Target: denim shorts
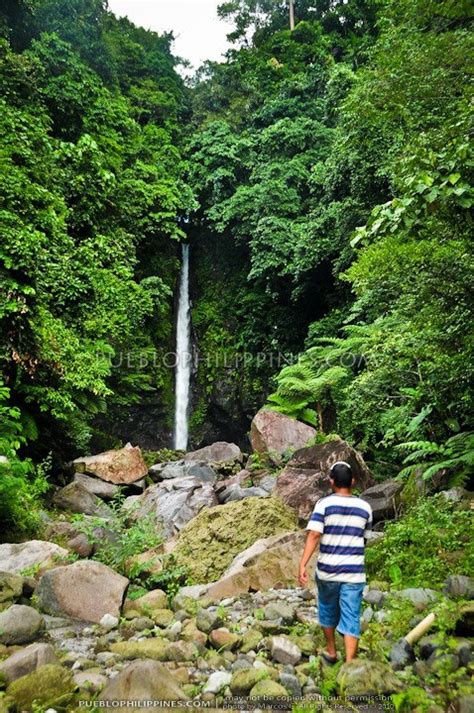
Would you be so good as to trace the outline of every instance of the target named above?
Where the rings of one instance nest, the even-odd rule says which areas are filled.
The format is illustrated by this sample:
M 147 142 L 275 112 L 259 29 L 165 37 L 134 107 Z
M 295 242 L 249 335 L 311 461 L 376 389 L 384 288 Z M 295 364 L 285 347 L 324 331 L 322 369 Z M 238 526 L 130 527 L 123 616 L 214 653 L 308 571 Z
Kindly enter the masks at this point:
M 360 637 L 360 620 L 362 597 L 365 583 L 351 583 L 321 580 L 316 577 L 316 581 L 318 589 L 318 616 L 321 627 L 336 627 L 338 632 L 342 635 L 349 635 L 358 638 Z

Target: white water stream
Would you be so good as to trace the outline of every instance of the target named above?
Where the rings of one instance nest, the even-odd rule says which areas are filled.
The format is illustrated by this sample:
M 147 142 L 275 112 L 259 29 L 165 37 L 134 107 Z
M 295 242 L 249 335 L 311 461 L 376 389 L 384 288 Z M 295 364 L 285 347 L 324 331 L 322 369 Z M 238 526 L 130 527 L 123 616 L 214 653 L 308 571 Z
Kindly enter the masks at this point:
M 175 411 L 174 434 L 174 448 L 178 450 L 186 450 L 188 442 L 188 421 L 190 390 L 190 384 L 192 364 L 191 323 L 189 291 L 189 245 L 182 243 L 182 259 L 179 292 L 178 310 L 176 332 L 176 363 L 175 386 Z

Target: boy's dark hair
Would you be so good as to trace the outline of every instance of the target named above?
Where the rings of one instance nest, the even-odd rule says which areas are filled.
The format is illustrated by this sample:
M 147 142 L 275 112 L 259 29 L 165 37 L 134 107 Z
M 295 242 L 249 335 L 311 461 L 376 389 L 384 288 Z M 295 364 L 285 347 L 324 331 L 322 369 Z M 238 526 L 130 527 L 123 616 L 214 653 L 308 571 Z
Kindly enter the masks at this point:
M 330 476 L 333 481 L 335 486 L 339 488 L 349 488 L 351 485 L 353 477 L 352 472 L 350 465 L 344 462 L 338 462 L 332 465 L 330 471 Z

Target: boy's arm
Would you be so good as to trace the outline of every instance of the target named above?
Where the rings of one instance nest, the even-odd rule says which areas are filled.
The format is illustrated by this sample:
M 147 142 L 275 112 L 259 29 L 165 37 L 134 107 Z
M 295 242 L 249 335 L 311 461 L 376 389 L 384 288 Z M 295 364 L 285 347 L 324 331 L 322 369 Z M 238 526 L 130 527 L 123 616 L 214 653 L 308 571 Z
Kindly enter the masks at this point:
M 308 530 L 307 536 L 299 567 L 299 574 L 298 578 L 299 582 L 303 587 L 308 583 L 308 575 L 306 569 L 307 564 L 319 543 L 321 533 L 314 530 Z

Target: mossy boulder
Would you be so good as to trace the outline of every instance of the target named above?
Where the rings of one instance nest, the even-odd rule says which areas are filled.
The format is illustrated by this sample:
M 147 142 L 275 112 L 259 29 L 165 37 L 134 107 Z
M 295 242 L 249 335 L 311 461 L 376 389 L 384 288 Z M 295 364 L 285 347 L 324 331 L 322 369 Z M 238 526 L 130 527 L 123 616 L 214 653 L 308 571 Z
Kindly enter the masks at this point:
M 15 701 L 16 706 L 19 711 L 32 711 L 35 703 L 45 708 L 53 707 L 64 707 L 73 699 L 76 687 L 71 674 L 66 668 L 55 664 L 47 664 L 39 667 L 34 672 L 22 677 L 11 683 L 7 689 L 7 695 L 12 697 Z
M 168 659 L 168 654 L 170 645 L 168 641 L 158 638 L 151 638 L 143 641 L 131 641 L 115 642 L 110 645 L 110 651 L 119 655 L 125 659 L 151 659 L 157 661 L 164 661 Z
M 373 695 L 384 695 L 400 691 L 403 687 L 401 683 L 396 677 L 392 670 L 387 664 L 361 659 L 357 659 L 344 664 L 340 669 L 337 676 L 337 683 L 339 687 L 339 692 L 343 695 L 350 696 Z
M 233 695 L 240 696 L 248 694 L 258 682 L 269 678 L 269 673 L 265 670 L 254 668 L 240 670 L 234 673 L 230 682 L 230 688 Z
M 21 597 L 23 588 L 23 579 L 20 575 L 9 572 L 0 571 L 0 603 L 11 602 Z
M 205 508 L 181 530 L 177 544 L 173 552 L 178 563 L 187 567 L 194 581 L 202 583 L 212 582 L 219 579 L 232 562 L 236 555 L 246 549 L 258 539 L 298 529 L 295 513 L 278 498 L 273 496 L 268 498 L 250 497 L 239 501 L 235 501 L 213 508 Z
M 154 609 L 152 612 L 151 617 L 154 621 L 157 626 L 161 627 L 165 627 L 173 621 L 174 614 L 171 610 L 167 609 Z
M 242 636 L 242 642 L 240 648 L 241 653 L 246 653 L 252 650 L 256 651 L 260 641 L 264 638 L 262 632 L 258 631 L 254 629 L 248 629 Z
M 250 691 L 250 697 L 256 697 L 275 698 L 282 697 L 288 697 L 289 695 L 286 689 L 279 683 L 270 679 L 264 679 L 257 682 Z

